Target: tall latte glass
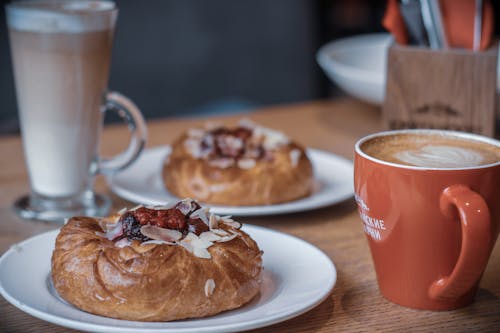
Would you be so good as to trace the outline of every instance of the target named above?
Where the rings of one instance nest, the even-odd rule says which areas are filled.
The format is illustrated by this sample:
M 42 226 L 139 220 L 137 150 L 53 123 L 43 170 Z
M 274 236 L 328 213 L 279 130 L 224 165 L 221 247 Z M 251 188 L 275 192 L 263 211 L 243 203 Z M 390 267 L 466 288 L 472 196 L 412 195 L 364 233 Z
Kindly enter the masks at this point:
M 113 2 L 103 1 L 31 1 L 10 3 L 6 8 L 17 97 L 24 151 L 31 187 L 31 193 L 15 202 L 16 211 L 23 217 L 51 221 L 62 221 L 67 217 L 79 214 L 92 215 L 102 215 L 108 212 L 110 205 L 109 199 L 92 191 L 94 178 L 97 173 L 111 173 L 127 166 L 138 156 L 144 145 L 146 133 L 144 121 L 138 108 L 127 98 L 117 93 L 107 91 L 113 34 L 118 10 Z M 125 152 L 111 160 L 104 161 L 98 158 L 98 147 L 104 111 L 114 111 L 128 123 L 132 133 L 131 143 Z

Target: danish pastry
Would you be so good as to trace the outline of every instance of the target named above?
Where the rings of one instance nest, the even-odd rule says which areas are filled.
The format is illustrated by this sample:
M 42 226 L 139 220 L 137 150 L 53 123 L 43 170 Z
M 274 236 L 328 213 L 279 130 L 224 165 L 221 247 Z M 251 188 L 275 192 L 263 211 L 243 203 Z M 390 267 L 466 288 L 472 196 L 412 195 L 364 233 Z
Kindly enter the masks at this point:
M 163 180 L 168 191 L 179 197 L 191 197 L 206 203 L 237 206 L 262 205 L 281 203 L 307 196 L 311 193 L 313 184 L 313 171 L 311 163 L 304 149 L 280 132 L 261 126 L 249 121 L 241 121 L 238 127 L 231 128 L 223 127 L 190 129 L 173 143 L 171 152 L 165 160 L 163 167 Z
M 121 319 L 141 321 L 167 321 L 208 316 L 239 307 L 248 302 L 259 293 L 262 267 L 262 254 L 255 241 L 240 229 L 241 224 L 228 217 L 220 217 L 209 213 L 207 208 L 202 208 L 194 201 L 187 199 L 172 206 L 160 207 L 146 207 L 140 206 L 130 210 L 124 210 L 113 216 L 101 219 L 86 217 L 73 217 L 59 232 L 52 257 L 52 280 L 55 289 L 61 297 L 78 308 L 94 314 Z

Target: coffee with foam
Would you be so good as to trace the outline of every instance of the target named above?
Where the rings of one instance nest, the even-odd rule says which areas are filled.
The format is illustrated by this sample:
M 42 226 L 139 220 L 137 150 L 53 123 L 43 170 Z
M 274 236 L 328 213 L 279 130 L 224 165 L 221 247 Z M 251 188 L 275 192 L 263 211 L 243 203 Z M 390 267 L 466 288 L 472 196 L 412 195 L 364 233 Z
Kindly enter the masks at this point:
M 91 187 L 90 169 L 97 157 L 97 151 L 102 119 L 101 111 L 103 100 L 103 95 L 107 88 L 113 34 L 116 17 L 116 10 L 113 2 L 97 1 L 30 1 L 11 4 L 7 8 L 7 13 L 12 56 L 24 150 L 32 187 L 35 193 L 46 196 L 57 197 L 68 197 L 80 193 Z
M 360 147 L 362 151 L 368 155 L 380 160 L 393 163 L 411 166 L 433 168 L 455 168 L 474 167 L 496 163 L 500 161 L 500 147 L 495 144 L 469 138 L 465 136 L 432 132 L 419 131 L 412 133 L 399 133 L 376 137 L 365 142 Z
M 68 33 L 78 33 L 111 29 L 114 27 L 116 16 L 108 16 L 109 11 L 115 10 L 115 6 L 113 2 L 107 1 L 74 1 L 70 0 L 62 1 L 30 1 L 18 2 L 7 6 L 7 20 L 9 28 L 21 31 L 28 31 L 42 33 L 55 33 L 59 32 Z M 91 12 L 93 15 L 86 15 Z

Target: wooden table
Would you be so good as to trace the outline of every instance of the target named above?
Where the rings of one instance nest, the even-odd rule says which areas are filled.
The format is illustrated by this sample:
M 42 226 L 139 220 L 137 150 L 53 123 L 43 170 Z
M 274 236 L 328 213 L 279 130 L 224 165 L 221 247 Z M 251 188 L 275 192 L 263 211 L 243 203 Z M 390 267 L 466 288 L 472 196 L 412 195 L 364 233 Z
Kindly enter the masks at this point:
M 321 304 L 312 310 L 296 318 L 253 332 L 443 332 L 500 332 L 500 247 L 498 242 L 483 278 L 475 303 L 462 309 L 444 312 L 421 311 L 404 308 L 389 302 L 379 295 L 368 246 L 352 199 L 337 205 L 309 212 L 296 213 L 288 215 L 239 219 L 245 223 L 250 223 L 282 231 L 299 237 L 318 246 L 334 261 L 338 272 L 338 279 L 332 294 Z M 247 116 L 261 123 L 284 131 L 307 146 L 329 151 L 352 159 L 353 145 L 359 137 L 380 130 L 380 113 L 377 109 L 349 99 L 280 106 L 259 110 Z M 37 222 L 23 221 L 14 215 L 11 208 L 13 200 L 28 191 L 28 181 L 23 159 L 20 137 L 0 138 L 0 231 L 0 253 L 4 252 L 13 244 L 33 235 L 56 228 L 56 226 Z M 67 332 L 71 330 L 53 325 L 34 318 L 18 310 L 0 297 L 0 332 Z M 148 147 L 167 144 L 184 130 L 203 121 L 199 119 L 171 119 L 150 121 Z M 112 126 L 106 128 L 103 138 L 103 151 L 107 153 L 118 152 L 128 140 L 127 131 L 123 126 Z M 97 190 L 111 195 L 115 210 L 131 204 L 110 193 L 102 178 L 97 179 Z M 237 116 L 209 118 L 214 121 L 238 118 Z

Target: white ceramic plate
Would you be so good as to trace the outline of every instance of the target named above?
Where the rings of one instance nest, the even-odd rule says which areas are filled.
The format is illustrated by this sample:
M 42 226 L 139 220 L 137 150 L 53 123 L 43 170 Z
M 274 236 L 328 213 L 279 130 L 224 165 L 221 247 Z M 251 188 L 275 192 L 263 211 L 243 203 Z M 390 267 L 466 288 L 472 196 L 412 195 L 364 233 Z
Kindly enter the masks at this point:
M 328 77 L 342 89 L 352 96 L 376 105 L 382 105 L 385 94 L 386 70 L 387 66 L 386 62 L 388 49 L 393 41 L 392 35 L 385 33 L 379 33 L 377 34 L 367 34 L 344 38 L 332 41 L 326 44 L 319 49 L 316 55 L 317 61 Z M 497 75 L 497 90 L 500 90 L 500 75 Z M 500 72 L 500 66 L 497 66 L 497 72 Z
M 31 238 L 11 247 L 0 259 L 0 292 L 6 300 L 21 310 L 43 320 L 62 326 L 86 331 L 99 332 L 167 333 L 174 332 L 232 332 L 256 328 L 274 324 L 299 315 L 311 309 L 323 301 L 330 293 L 336 282 L 336 270 L 334 265 L 324 253 L 312 245 L 300 239 L 281 233 L 260 227 L 246 225 L 243 229 L 255 239 L 263 251 L 264 278 L 260 296 L 241 308 L 206 318 L 168 322 L 140 322 L 120 320 L 93 315 L 80 310 L 60 299 L 51 287 L 50 278 L 50 260 L 58 230 L 49 232 Z
M 317 185 L 313 194 L 305 198 L 286 203 L 263 206 L 231 206 L 209 205 L 213 213 L 225 215 L 250 216 L 280 214 L 308 210 L 328 206 L 345 200 L 353 196 L 353 167 L 351 161 L 330 153 L 318 150 L 308 149 L 307 153 L 313 164 Z M 163 160 L 170 151 L 169 145 L 145 150 L 137 161 L 128 168 L 108 178 L 108 183 L 113 192 L 125 199 L 139 204 L 152 205 L 163 205 L 167 202 L 180 200 L 165 189 L 161 175 Z

